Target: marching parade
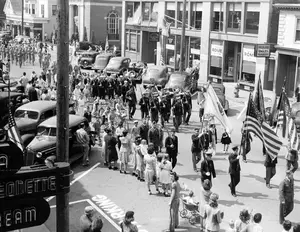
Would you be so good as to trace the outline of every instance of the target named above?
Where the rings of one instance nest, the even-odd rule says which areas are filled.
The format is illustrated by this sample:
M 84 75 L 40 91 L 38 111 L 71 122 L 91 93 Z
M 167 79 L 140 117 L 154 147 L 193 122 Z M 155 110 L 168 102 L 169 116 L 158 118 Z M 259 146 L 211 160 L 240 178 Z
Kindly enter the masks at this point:
M 161 59 L 159 64 L 135 60 L 126 56 L 120 56 L 116 45 L 111 46 L 107 36 L 105 42 L 97 45 L 80 39 L 75 32 L 69 42 L 57 41 L 56 35 L 21 36 L 2 38 L 0 44 L 0 219 L 0 231 L 47 232 L 59 231 L 58 217 L 68 215 L 66 232 L 157 232 L 161 231 L 248 232 L 266 232 L 281 231 L 300 232 L 299 214 L 300 210 L 300 177 L 298 168 L 300 144 L 298 102 L 300 105 L 300 85 L 291 92 L 286 76 L 279 94 L 271 91 L 272 98 L 267 95 L 268 91 L 260 74 L 250 90 L 240 88 L 238 83 L 225 82 L 203 76 L 199 65 L 190 64 L 185 69 L 179 59 L 179 69 L 172 69 Z M 68 153 L 67 158 L 62 162 L 58 149 L 61 130 L 65 131 Z M 69 51 L 67 65 L 62 67 L 60 55 L 62 51 L 62 44 L 66 45 Z M 64 208 L 68 211 L 59 213 L 59 203 L 69 205 Z M 64 114 L 60 107 L 63 101 L 69 104 L 64 107 L 69 111 Z M 63 69 L 68 71 L 68 75 L 60 76 Z M 59 199 L 63 194 L 67 200 L 63 203 Z M 60 124 L 61 120 L 67 123 L 67 127 Z M 63 79 L 69 82 L 62 87 Z

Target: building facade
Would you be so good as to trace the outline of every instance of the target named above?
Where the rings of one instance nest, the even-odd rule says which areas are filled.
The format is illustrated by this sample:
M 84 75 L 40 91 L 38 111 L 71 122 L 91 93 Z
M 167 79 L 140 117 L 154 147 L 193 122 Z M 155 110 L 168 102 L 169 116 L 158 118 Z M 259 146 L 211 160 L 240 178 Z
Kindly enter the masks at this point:
M 278 95 L 279 94 L 286 78 L 286 91 L 290 97 L 294 96 L 294 92 L 296 88 L 300 83 L 300 1 L 294 1 L 294 3 L 283 3 L 274 5 L 280 12 L 279 22 L 278 29 L 278 41 L 276 47 L 275 81 L 274 85 L 274 89 Z
M 211 80 L 215 82 L 231 81 L 240 83 L 245 90 L 251 90 L 260 76 L 266 89 L 273 89 L 274 72 L 269 72 L 270 67 L 274 69 L 275 59 L 255 56 L 255 44 L 276 43 L 276 34 L 272 39 L 273 30 L 277 30 L 276 18 L 278 14 L 273 14 L 272 0 L 253 1 L 241 0 L 218 1 L 210 0 L 197 1 L 193 0 L 188 0 L 186 6 L 185 45 L 185 67 L 198 66 L 200 70 L 200 81 Z M 123 55 L 136 60 L 141 60 L 146 62 L 157 63 L 161 60 L 171 68 L 175 70 L 179 68 L 183 11 L 183 0 L 132 1 L 126 0 L 123 4 L 123 33 L 124 41 L 122 45 Z M 167 36 L 162 36 L 161 32 L 166 26 L 169 32 Z M 159 36 L 159 42 L 155 42 L 155 31 Z
M 80 41 L 88 41 L 101 44 L 105 43 L 107 37 L 110 45 L 115 45 L 120 47 L 121 35 L 122 6 L 121 0 L 69 0 L 69 33 L 70 39 L 74 33 L 78 33 Z
M 0 0 L 0 26 L 2 29 L 5 25 L 5 19 L 6 17 L 4 11 L 4 7 L 6 0 Z
M 57 12 L 57 0 L 24 0 L 24 30 L 23 34 L 27 36 L 33 37 L 37 37 L 39 34 L 39 39 L 50 39 L 52 33 L 54 33 L 57 28 L 56 16 Z M 5 24 L 7 29 L 11 30 L 13 36 L 20 35 L 21 33 L 21 26 L 22 4 L 22 0 L 7 0 L 4 7 L 4 11 L 6 15 L 6 19 Z

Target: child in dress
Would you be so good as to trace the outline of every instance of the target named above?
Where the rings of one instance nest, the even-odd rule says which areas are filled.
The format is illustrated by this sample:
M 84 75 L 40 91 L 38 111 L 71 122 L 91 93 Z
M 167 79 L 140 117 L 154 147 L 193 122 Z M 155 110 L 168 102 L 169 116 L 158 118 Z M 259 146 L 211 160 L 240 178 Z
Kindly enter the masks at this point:
M 167 198 L 169 195 L 169 193 L 168 192 L 171 184 L 171 180 L 170 173 L 172 170 L 172 163 L 169 161 L 168 154 L 165 154 L 163 160 L 160 164 L 159 169 L 160 167 L 160 172 L 159 177 L 161 185 L 162 183 L 163 192 L 164 190 L 164 194 Z
M 134 143 L 132 143 L 132 162 L 133 166 L 132 175 L 138 177 L 138 172 L 137 168 L 138 162 L 137 163 L 138 159 L 138 154 L 139 146 L 141 142 L 141 138 L 140 137 L 136 137 Z
M 157 181 L 160 182 L 160 171 L 161 171 L 160 167 L 161 161 L 162 163 L 163 155 L 162 154 L 158 154 L 157 157 L 156 167 Z
M 224 147 L 223 151 L 224 153 L 228 152 L 229 144 L 231 143 L 231 139 L 229 134 L 225 128 L 223 135 L 222 133 L 221 143 L 225 146 Z

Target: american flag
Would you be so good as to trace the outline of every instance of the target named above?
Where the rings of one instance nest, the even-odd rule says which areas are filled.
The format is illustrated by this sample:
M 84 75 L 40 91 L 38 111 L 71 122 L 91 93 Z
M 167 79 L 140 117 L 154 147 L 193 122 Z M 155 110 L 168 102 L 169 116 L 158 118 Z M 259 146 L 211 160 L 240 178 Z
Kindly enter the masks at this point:
M 282 128 L 282 136 L 285 137 L 286 137 L 288 131 L 287 130 L 288 118 L 290 117 L 291 111 L 290 105 L 289 103 L 289 99 L 288 99 L 284 89 L 283 89 L 279 99 L 278 106 L 277 108 L 279 112 L 278 113 L 276 130 L 278 130 L 278 127 L 281 126 Z
M 276 134 L 268 124 L 263 119 L 261 114 L 256 107 L 254 102 L 252 98 L 252 94 L 250 93 L 248 104 L 247 112 L 245 121 L 244 122 L 244 130 L 250 132 L 254 133 L 263 143 L 269 156 L 274 160 L 277 156 L 281 148 L 282 142 Z
M 294 119 L 290 118 L 289 121 L 288 125 L 289 147 L 292 149 L 299 150 L 300 148 L 299 141 L 299 137 L 297 131 L 296 125 L 295 124 Z
M 8 139 L 14 143 L 23 151 L 24 149 L 23 143 L 20 135 L 19 130 L 16 125 L 16 123 L 13 116 L 10 107 L 9 109 L 8 126 L 7 130 L 8 132 Z
M 263 119 L 264 121 L 266 117 L 265 114 L 265 109 L 264 102 L 263 91 L 261 82 L 261 78 L 259 77 L 257 85 L 256 94 L 255 92 L 254 102 Z

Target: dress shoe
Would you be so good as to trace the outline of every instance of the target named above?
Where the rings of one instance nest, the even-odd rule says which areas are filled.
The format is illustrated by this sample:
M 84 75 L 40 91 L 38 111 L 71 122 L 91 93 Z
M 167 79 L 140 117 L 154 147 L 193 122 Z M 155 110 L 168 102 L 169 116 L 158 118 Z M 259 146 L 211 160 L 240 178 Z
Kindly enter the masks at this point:
M 271 189 L 271 185 L 269 184 L 265 185 L 267 186 L 267 188 Z

